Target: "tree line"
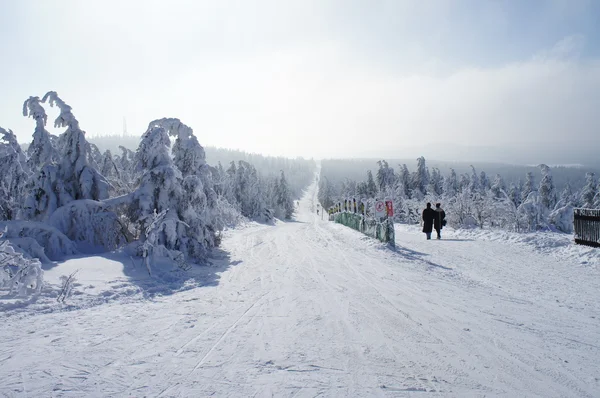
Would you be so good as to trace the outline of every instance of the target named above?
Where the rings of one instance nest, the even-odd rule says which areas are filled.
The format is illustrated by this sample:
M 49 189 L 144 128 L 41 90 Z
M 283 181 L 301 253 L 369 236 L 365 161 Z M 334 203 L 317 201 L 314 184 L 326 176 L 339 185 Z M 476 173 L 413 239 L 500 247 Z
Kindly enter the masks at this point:
M 375 176 L 369 169 L 363 181 L 337 177 L 337 165 L 333 165 L 334 173 L 329 173 L 329 161 L 322 162 L 319 196 L 320 204 L 326 208 L 347 198 L 358 198 L 371 206 L 374 200 L 388 198 L 394 200 L 395 212 L 395 221 L 405 223 L 418 223 L 425 202 L 442 202 L 446 210 L 449 224 L 454 227 L 492 227 L 521 232 L 545 229 L 554 229 L 569 233 L 573 230 L 573 207 L 600 208 L 600 196 L 597 179 L 593 172 L 586 173 L 584 187 L 575 191 L 567 181 L 559 193 L 554 183 L 551 167 L 544 164 L 539 165 L 539 175 L 529 172 L 521 179 L 507 183 L 500 174 L 490 177 L 483 171 L 478 171 L 472 165 L 470 172 L 458 174 L 452 167 L 445 176 L 438 167 L 428 168 L 424 157 L 418 157 L 415 170 L 409 170 L 406 164 L 400 164 L 396 170 L 384 160 L 378 161 Z

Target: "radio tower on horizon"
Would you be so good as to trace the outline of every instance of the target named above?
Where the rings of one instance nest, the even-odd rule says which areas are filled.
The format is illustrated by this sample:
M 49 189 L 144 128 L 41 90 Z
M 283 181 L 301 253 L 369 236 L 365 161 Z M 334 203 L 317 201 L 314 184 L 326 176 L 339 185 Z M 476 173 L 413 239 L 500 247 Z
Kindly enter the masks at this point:
M 127 118 L 123 117 L 123 132 L 122 136 L 125 137 L 127 137 L 128 136 L 127 127 L 126 119 Z

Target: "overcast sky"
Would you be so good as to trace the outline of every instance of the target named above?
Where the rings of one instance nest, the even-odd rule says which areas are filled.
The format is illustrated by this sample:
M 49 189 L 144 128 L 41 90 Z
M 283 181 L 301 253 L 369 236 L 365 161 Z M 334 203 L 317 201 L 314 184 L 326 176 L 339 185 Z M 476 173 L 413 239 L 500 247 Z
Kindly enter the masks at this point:
M 600 0 L 537 1 L 425 0 L 356 1 L 350 0 L 181 1 L 0 0 L 0 126 L 13 129 L 21 140 L 30 141 L 35 122 L 22 116 L 22 103 L 27 97 L 55 90 L 71 106 L 83 129 L 92 135 L 121 133 L 124 116 L 130 133 L 141 135 L 152 119 L 175 116 L 192 127 L 202 144 L 277 155 L 326 157 L 390 155 L 408 148 L 448 144 L 511 148 L 563 148 L 570 151 L 577 145 L 600 148 Z

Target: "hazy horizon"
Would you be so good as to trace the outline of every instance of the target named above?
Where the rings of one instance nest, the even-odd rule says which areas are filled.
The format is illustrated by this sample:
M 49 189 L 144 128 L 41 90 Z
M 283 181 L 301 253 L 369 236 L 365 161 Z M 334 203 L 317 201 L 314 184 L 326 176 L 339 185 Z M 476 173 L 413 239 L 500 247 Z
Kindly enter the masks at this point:
M 143 2 L 57 0 L 45 2 L 0 0 L 0 45 L 6 58 L 1 67 L 0 127 L 13 129 L 22 143 L 30 142 L 35 123 L 21 115 L 23 100 L 55 89 L 70 106 L 89 136 L 121 133 L 125 116 L 130 134 L 141 135 L 151 120 L 175 116 L 193 128 L 201 144 L 286 157 L 340 158 L 425 156 L 444 160 L 459 159 L 525 163 L 597 164 L 600 94 L 600 28 L 594 16 L 600 15 L 600 3 L 591 1 L 508 1 L 502 2 L 461 0 L 443 2 L 392 1 L 366 2 L 348 1 L 262 1 L 250 3 L 197 1 Z M 46 106 L 51 122 L 54 110 Z

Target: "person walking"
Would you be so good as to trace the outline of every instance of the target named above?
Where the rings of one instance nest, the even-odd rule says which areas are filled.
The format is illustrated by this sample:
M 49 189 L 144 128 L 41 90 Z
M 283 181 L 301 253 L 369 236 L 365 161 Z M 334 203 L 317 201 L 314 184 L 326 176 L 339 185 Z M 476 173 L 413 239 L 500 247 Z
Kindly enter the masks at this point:
M 427 240 L 431 240 L 431 234 L 433 229 L 434 219 L 436 215 L 436 211 L 431 208 L 431 203 L 427 203 L 427 207 L 424 210 L 422 214 L 423 224 L 423 231 L 426 235 L 427 236 Z
M 435 215 L 434 220 L 434 229 L 436 230 L 437 234 L 437 240 L 441 239 L 441 232 L 442 228 L 446 225 L 445 215 L 445 211 L 441 208 L 441 204 L 437 202 L 436 207 L 434 211 Z

